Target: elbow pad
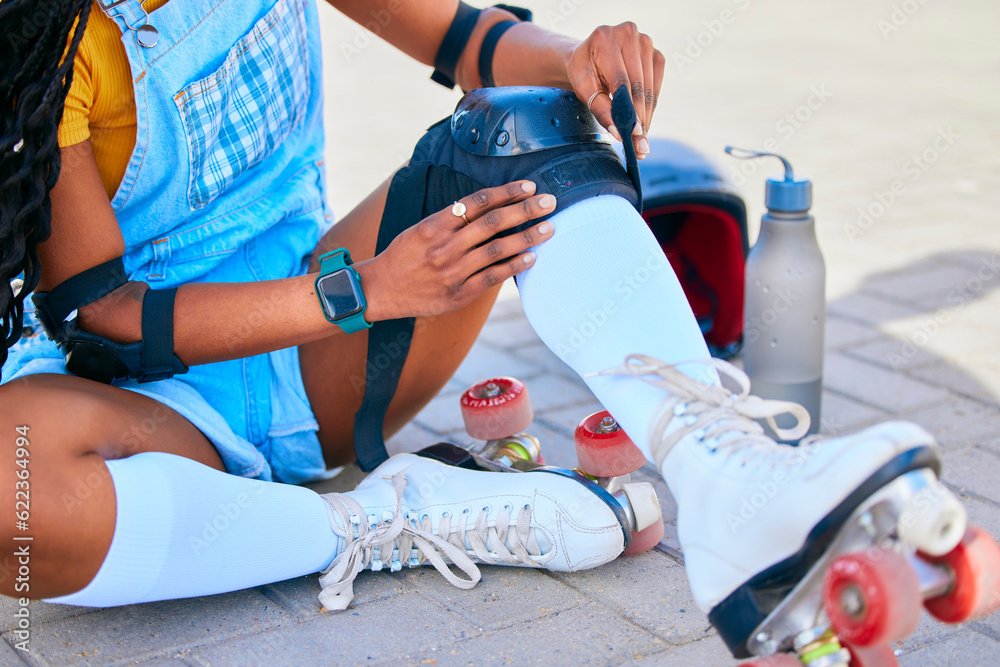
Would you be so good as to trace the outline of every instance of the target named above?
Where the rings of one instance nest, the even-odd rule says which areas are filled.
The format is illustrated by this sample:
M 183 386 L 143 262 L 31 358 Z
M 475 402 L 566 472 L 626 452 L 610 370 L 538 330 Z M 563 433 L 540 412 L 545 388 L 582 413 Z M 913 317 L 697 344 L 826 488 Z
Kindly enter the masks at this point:
M 32 296 L 42 325 L 66 356 L 66 370 L 76 375 L 107 384 L 133 379 L 143 382 L 151 382 L 187 372 L 188 368 L 173 352 L 173 311 L 176 288 L 167 290 L 148 290 L 144 296 L 142 310 L 142 341 L 124 345 L 80 329 L 76 318 L 66 320 L 72 312 L 101 298 L 128 282 L 120 257 L 87 270 L 68 279 L 48 293 L 37 293 Z

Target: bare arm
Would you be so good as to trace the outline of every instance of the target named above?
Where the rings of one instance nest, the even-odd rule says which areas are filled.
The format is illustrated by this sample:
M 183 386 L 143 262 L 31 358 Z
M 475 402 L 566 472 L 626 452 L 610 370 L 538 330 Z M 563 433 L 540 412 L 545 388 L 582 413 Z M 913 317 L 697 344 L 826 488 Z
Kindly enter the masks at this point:
M 649 37 L 639 31 L 634 23 L 628 22 L 614 27 L 600 26 L 583 42 L 550 32 L 534 24 L 525 23 L 509 28 L 497 43 L 493 61 L 494 82 L 498 85 L 541 85 L 571 89 L 585 102 L 592 101 L 591 109 L 598 121 L 619 138 L 611 119 L 611 98 L 599 90 L 610 94 L 623 84 L 629 87 L 640 123 L 633 140 L 641 157 L 648 153 L 647 135 L 663 80 L 665 58 L 653 45 Z M 362 26 L 381 16 L 379 36 L 424 64 L 431 65 L 458 7 L 458 0 L 327 0 L 335 7 Z M 508 12 L 494 7 L 482 10 L 456 69 L 457 83 L 465 90 L 482 87 L 478 67 L 480 47 L 489 29 L 498 22 L 516 18 Z
M 402 317 L 442 314 L 465 306 L 489 288 L 526 269 L 525 250 L 551 237 L 534 226 L 528 232 L 490 241 L 496 233 L 547 213 L 555 206 L 541 206 L 542 196 L 532 196 L 534 185 L 525 190 L 521 182 L 477 192 L 462 200 L 468 207 L 469 224 L 447 211 L 430 216 L 402 234 L 379 257 L 355 264 L 368 302 L 365 318 L 370 322 Z M 344 333 L 324 318 L 314 290 L 315 274 L 261 282 L 182 285 L 177 292 L 173 322 L 175 354 L 188 365 L 245 357 Z M 62 149 L 64 167 L 50 195 L 53 209 L 52 237 L 38 248 L 44 274 L 38 291 L 46 291 L 81 271 L 121 255 L 125 248 L 119 226 L 100 180 L 89 141 Z M 98 301 L 79 309 L 79 324 L 84 330 L 124 343 L 140 340 L 142 298 L 149 285 L 132 281 Z

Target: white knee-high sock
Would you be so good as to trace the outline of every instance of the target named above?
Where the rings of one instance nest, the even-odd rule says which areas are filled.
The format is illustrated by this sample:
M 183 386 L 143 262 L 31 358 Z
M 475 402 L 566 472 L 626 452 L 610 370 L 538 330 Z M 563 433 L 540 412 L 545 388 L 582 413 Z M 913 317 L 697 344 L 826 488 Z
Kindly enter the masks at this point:
M 554 236 L 534 249 L 538 258 L 532 268 L 517 277 L 520 296 L 527 318 L 544 343 L 581 376 L 623 364 L 628 353 L 648 354 L 671 364 L 710 357 L 706 343 L 676 275 L 646 223 L 628 202 L 616 196 L 602 196 L 582 201 L 553 216 Z M 663 391 L 630 377 L 618 376 L 585 377 L 586 384 L 651 461 L 647 432 L 657 406 L 664 398 Z M 703 382 L 718 383 L 714 369 L 694 364 L 679 368 L 688 375 Z
M 85 606 L 111 606 L 222 593 L 317 572 L 326 567 L 336 555 L 337 539 L 331 529 L 328 505 L 319 495 L 305 488 L 242 478 L 220 472 L 189 459 L 165 453 L 143 453 L 124 459 L 107 461 L 116 493 L 117 515 L 112 545 L 96 577 L 82 591 L 48 601 Z

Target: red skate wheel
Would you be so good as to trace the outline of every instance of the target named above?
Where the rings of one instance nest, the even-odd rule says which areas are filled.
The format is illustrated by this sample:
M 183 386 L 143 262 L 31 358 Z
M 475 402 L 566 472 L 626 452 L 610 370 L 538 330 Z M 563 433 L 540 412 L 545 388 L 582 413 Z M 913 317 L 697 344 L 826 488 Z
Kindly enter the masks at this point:
M 628 474 L 642 467 L 647 460 L 639 449 L 619 427 L 607 411 L 602 411 L 593 414 L 584 419 L 576 428 L 574 435 L 577 457 L 582 471 L 597 477 L 614 477 Z
M 851 655 L 850 667 L 895 667 L 899 664 L 893 649 L 888 644 L 881 644 L 864 648 L 844 643 L 844 645 L 849 651 Z
M 946 594 L 923 601 L 928 612 L 940 621 L 948 623 L 960 623 L 975 617 L 990 614 L 1000 606 L 1000 547 L 994 539 L 980 527 L 968 527 L 958 546 L 943 556 L 933 557 L 920 553 L 920 557 L 929 562 L 945 565 L 952 573 L 953 585 Z
M 637 554 L 650 550 L 662 541 L 664 537 L 664 524 L 661 520 L 639 531 L 632 531 L 630 545 L 622 554 L 626 556 Z
M 510 377 L 500 377 L 483 381 L 472 386 L 463 393 L 460 400 L 461 410 L 467 433 L 474 438 L 482 440 L 496 440 L 522 432 L 530 425 L 533 419 L 533 414 L 526 387 L 522 381 Z
M 914 631 L 919 621 L 921 597 L 919 578 L 905 557 L 894 550 L 872 549 L 867 552 L 843 555 L 832 562 L 823 580 L 823 603 L 833 630 L 842 641 L 862 648 L 906 637 Z
M 802 663 L 799 659 L 789 654 L 783 653 L 760 658 L 756 658 L 748 662 L 742 663 L 738 667 L 802 667 Z

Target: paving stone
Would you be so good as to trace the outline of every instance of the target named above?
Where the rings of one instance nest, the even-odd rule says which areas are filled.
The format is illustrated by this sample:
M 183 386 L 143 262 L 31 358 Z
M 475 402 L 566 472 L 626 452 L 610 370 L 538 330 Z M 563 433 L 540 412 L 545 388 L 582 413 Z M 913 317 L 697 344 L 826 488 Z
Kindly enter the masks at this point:
M 972 446 L 961 450 L 945 452 L 942 458 L 942 478 L 947 484 L 962 490 L 966 490 L 1000 504 L 1000 486 L 997 482 L 1000 477 L 1000 455 L 982 447 Z
M 665 643 L 658 637 L 608 611 L 604 605 L 594 602 L 468 639 L 435 651 L 416 654 L 414 662 L 433 661 L 442 666 L 461 665 L 496 665 L 519 664 L 542 665 L 599 664 L 618 664 L 661 649 Z
M 949 363 L 936 363 L 925 367 L 912 370 L 909 374 L 922 380 L 937 385 L 947 387 L 956 393 L 988 403 L 1000 404 L 1000 371 L 989 366 L 968 364 L 960 367 Z
M 889 413 L 849 398 L 825 390 L 822 395 L 820 435 L 839 435 L 849 433 L 859 429 L 890 418 Z
M 513 356 L 547 372 L 573 379 L 578 379 L 579 375 L 574 370 L 555 355 L 549 348 L 540 342 L 509 350 Z
M 826 356 L 824 368 L 824 386 L 868 405 L 891 412 L 895 412 L 933 404 L 942 401 L 949 396 L 946 390 L 886 370 L 864 362 L 858 361 L 840 353 Z
M 391 456 L 398 453 L 418 451 L 423 448 L 434 444 L 440 440 L 440 436 L 421 426 L 416 422 L 410 422 L 386 442 L 387 453 Z M 454 405 L 458 406 L 458 401 L 455 397 L 451 396 Z M 449 397 L 441 397 L 443 406 Z
M 945 450 L 962 448 L 967 445 L 978 444 L 989 444 L 1000 432 L 1000 412 L 997 408 L 964 398 L 954 398 L 939 405 L 900 414 L 900 418 L 918 423 L 932 433 Z
M 78 617 L 95 611 L 95 608 L 69 605 L 52 604 L 40 601 L 34 600 L 29 603 L 29 610 L 32 627 L 38 624 L 46 623 L 66 618 Z M 18 611 L 20 607 L 18 599 L 0 595 L 0 632 L 5 632 L 13 628 L 14 612 Z
M 171 657 L 155 658 L 155 659 L 139 663 L 132 663 L 141 667 L 189 667 L 195 664 L 184 659 L 186 651 L 182 651 L 177 656 Z
M 22 666 L 25 664 L 38 664 L 33 659 L 33 654 L 30 648 L 30 642 L 28 651 L 22 651 L 14 648 L 5 641 L 0 640 L 0 665 Z
M 596 399 L 581 379 L 571 380 L 551 374 L 545 374 L 525 381 L 534 410 L 540 413 L 567 406 L 593 403 Z
M 904 667 L 951 667 L 957 665 L 964 667 L 992 667 L 997 664 L 998 656 L 1000 656 L 1000 643 L 969 629 L 965 629 L 952 636 L 910 651 L 904 651 L 899 657 L 900 665 Z
M 828 304 L 828 312 L 842 318 L 872 324 L 878 324 L 889 321 L 911 317 L 917 313 L 915 308 L 891 301 L 874 294 L 855 292 L 839 298 L 833 302 Z
M 431 567 L 422 567 L 403 571 L 403 580 L 451 612 L 459 614 L 476 626 L 487 631 L 509 627 L 518 623 L 534 620 L 588 603 L 588 598 L 572 588 L 540 571 L 528 568 L 480 565 L 482 579 L 474 589 L 467 591 L 456 588 Z
M 317 599 L 322 587 L 318 584 L 319 574 L 313 574 L 260 587 L 260 592 L 301 618 L 306 618 L 326 613 Z M 367 570 L 358 574 L 353 586 L 354 596 L 351 606 L 356 607 L 370 603 L 388 599 L 406 592 L 409 588 L 400 574 L 387 571 L 373 572 Z
M 891 298 L 902 298 L 918 301 L 930 295 L 947 294 L 964 285 L 975 273 L 963 267 L 944 265 L 938 265 L 896 274 L 886 274 L 870 278 L 865 288 Z
M 672 667 L 736 667 L 745 661 L 733 659 L 722 640 L 713 630 L 706 638 L 676 647 L 670 647 L 664 651 L 636 659 L 632 664 L 644 667 L 651 667 L 655 665 L 668 665 Z
M 530 345 L 540 343 L 540 339 L 525 317 L 510 317 L 499 321 L 489 320 L 481 331 L 480 340 L 490 343 L 496 347 L 507 350 L 515 350 Z
M 560 409 L 548 410 L 536 417 L 536 421 L 540 421 L 568 437 L 572 437 L 576 427 L 581 421 L 591 414 L 605 410 L 599 402 L 593 401 Z
M 461 639 L 477 634 L 477 629 L 461 616 L 449 612 L 417 593 L 411 592 L 390 600 L 384 600 L 341 612 L 329 612 L 302 623 L 285 623 L 272 630 L 196 648 L 190 652 L 190 657 L 199 665 L 210 667 L 254 665 L 269 665 L 374 664 L 386 660 L 402 664 L 419 664 L 418 654 L 433 647 L 449 645 Z
M 827 350 L 834 350 L 842 348 L 852 348 L 857 345 L 884 336 L 876 329 L 850 320 L 828 315 L 826 319 L 824 343 Z
M 915 345 L 911 342 L 895 337 L 884 337 L 877 340 L 848 347 L 842 350 L 850 356 L 857 358 L 894 372 L 910 372 L 915 369 L 941 362 L 940 356 L 933 350 Z
M 149 659 L 209 641 L 244 635 L 273 627 L 292 620 L 289 613 L 256 590 L 246 590 L 223 595 L 112 608 L 76 617 L 60 619 L 31 628 L 33 657 L 47 664 L 104 665 Z
M 464 424 L 461 413 L 459 400 L 456 396 L 439 396 L 435 398 L 413 419 L 417 426 L 432 434 L 442 434 L 458 432 L 464 432 Z
M 704 637 L 709 626 L 707 618 L 696 605 L 687 583 L 684 568 L 663 554 L 654 550 L 626 558 L 622 558 L 592 570 L 574 573 L 553 573 L 555 577 L 605 605 L 615 613 L 648 630 L 672 645 L 681 645 Z
M 498 376 L 513 376 L 523 380 L 539 373 L 540 369 L 505 352 L 494 348 L 485 343 L 477 343 L 457 370 L 453 377 L 467 387 L 486 379 Z

